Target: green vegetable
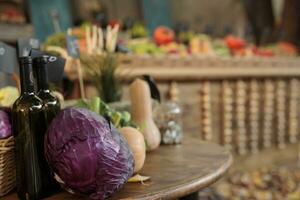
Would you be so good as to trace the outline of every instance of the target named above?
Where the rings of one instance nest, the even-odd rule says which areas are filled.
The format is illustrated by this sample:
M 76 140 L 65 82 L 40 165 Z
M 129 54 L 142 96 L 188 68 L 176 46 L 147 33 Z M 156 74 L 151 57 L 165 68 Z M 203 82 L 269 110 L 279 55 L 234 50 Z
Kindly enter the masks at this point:
M 137 128 L 136 127 L 133 122 L 132 122 L 130 113 L 126 111 L 119 112 L 111 108 L 104 102 L 98 97 L 93 97 L 92 99 L 88 100 L 82 99 L 78 100 L 75 106 L 75 107 L 84 108 L 92 111 L 100 115 L 110 119 L 110 120 L 115 127 L 119 128 L 128 126 Z
M 135 23 L 130 31 L 130 34 L 132 38 L 142 38 L 147 37 L 148 33 L 148 32 L 145 26 L 141 23 Z
M 116 127 L 119 127 L 120 122 L 122 115 L 121 117 L 121 113 L 117 112 L 113 112 L 115 113 L 112 113 L 111 119 L 113 123 Z
M 99 113 L 103 113 L 101 114 L 108 112 L 110 108 L 109 107 L 105 102 L 101 101 L 100 102 L 100 108 Z M 100 99 L 99 96 L 98 98 Z
M 82 99 L 81 99 L 77 101 L 76 106 L 77 107 L 89 109 L 90 108 L 88 102 L 86 100 Z
M 129 112 L 125 111 L 122 112 L 122 118 L 126 121 L 124 122 L 129 122 L 131 120 L 131 116 Z
M 64 48 L 66 48 L 66 33 L 59 32 L 61 33 L 56 33 L 52 35 L 47 38 L 44 44 L 46 46 L 58 46 Z
M 91 99 L 90 107 L 92 111 L 97 112 L 95 113 L 99 113 L 100 109 L 100 100 L 101 102 L 100 98 L 95 97 Z

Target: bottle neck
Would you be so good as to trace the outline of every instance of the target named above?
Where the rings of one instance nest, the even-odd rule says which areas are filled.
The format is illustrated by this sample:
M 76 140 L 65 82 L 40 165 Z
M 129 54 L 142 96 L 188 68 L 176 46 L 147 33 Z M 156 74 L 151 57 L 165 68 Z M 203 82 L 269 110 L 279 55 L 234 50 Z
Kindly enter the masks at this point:
M 37 70 L 36 68 L 37 82 L 37 87 L 38 91 L 39 91 L 43 90 L 41 91 L 49 92 L 49 84 L 48 77 L 47 68 L 46 64 L 42 63 L 40 63 L 37 67 L 36 65 Z
M 34 94 L 34 79 L 33 75 L 32 64 L 30 63 L 25 63 L 20 65 L 20 74 L 21 92 L 23 94 Z

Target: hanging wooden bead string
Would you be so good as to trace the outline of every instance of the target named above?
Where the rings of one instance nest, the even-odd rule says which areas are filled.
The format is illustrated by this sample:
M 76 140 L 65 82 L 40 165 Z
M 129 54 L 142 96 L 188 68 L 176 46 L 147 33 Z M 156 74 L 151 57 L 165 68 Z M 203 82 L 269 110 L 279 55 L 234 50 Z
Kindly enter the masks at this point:
M 277 144 L 279 149 L 285 148 L 286 144 L 285 143 L 286 121 L 286 97 L 286 85 L 285 81 L 281 80 L 277 80 L 276 87 L 277 85 L 276 92 L 276 111 L 277 117 L 276 115 L 277 122 L 276 120 L 277 133 L 277 137 L 276 135 L 277 140 Z
M 236 83 L 236 109 L 237 129 L 236 137 L 237 145 L 237 149 L 238 153 L 242 155 L 247 153 L 247 145 L 246 126 L 246 111 L 247 91 L 247 86 L 246 82 L 242 80 L 238 80 Z
M 200 102 L 201 102 L 200 106 L 201 112 L 200 110 L 201 116 L 201 129 L 202 137 L 204 140 L 211 141 L 213 136 L 212 134 L 211 119 L 211 83 L 207 81 L 206 81 L 202 83 L 200 95 Z
M 221 134 L 222 132 L 221 138 L 222 144 L 229 149 L 233 148 L 232 147 L 233 127 L 232 128 L 233 116 L 233 90 L 229 81 L 223 81 L 222 84 L 222 111 L 223 109 L 222 116 L 222 123 L 223 121 L 222 129 Z
M 169 85 L 168 94 L 169 95 L 167 95 L 170 101 L 174 102 L 178 102 L 179 100 L 179 91 L 177 82 L 174 82 L 174 81 Z
M 253 78 L 250 82 L 250 87 L 249 106 L 249 119 L 250 131 L 249 129 L 250 137 L 250 149 L 251 153 L 258 153 L 259 148 L 258 150 L 259 131 L 259 106 L 260 106 L 259 101 L 259 88 L 258 81 L 254 79 Z
M 298 134 L 298 108 L 299 86 L 299 81 L 296 79 L 291 79 L 289 82 L 289 106 L 288 119 L 289 124 L 288 133 L 288 139 L 290 143 L 295 143 L 297 142 Z
M 268 148 L 272 146 L 272 134 L 274 130 L 273 127 L 274 121 L 273 123 L 274 113 L 274 108 L 275 86 L 275 82 L 270 79 L 266 79 L 264 82 L 263 93 L 263 125 L 262 129 L 263 137 L 263 148 Z

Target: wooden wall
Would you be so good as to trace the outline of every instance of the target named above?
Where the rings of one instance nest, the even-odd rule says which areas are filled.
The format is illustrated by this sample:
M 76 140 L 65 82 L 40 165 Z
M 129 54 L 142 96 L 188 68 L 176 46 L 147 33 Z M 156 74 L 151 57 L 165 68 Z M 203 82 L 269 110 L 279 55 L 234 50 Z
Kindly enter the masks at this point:
M 215 32 L 218 34 L 222 34 L 225 26 L 232 26 L 234 31 L 241 34 L 242 30 L 240 30 L 244 28 L 245 21 L 244 12 L 241 1 L 233 0 L 213 0 L 209 1 L 205 0 L 188 0 L 182 1 L 174 0 L 170 0 L 171 10 L 173 22 L 181 20 L 188 22 L 193 30 L 201 31 L 204 30 L 207 25 L 211 25 L 215 28 Z
M 50 12 L 57 12 L 59 17 L 59 24 L 61 31 L 66 31 L 67 29 L 68 28 L 72 26 L 71 12 L 70 7 L 70 1 L 68 0 L 50 0 L 52 1 L 44 0 L 28 0 L 29 7 L 31 20 L 34 26 L 35 34 L 35 35 L 39 40 L 44 41 L 47 37 L 55 32 Z
M 237 0 L 214 0 L 210 1 L 204 0 L 168 0 L 170 7 L 170 17 L 173 23 L 173 24 L 178 21 L 184 21 L 190 24 L 191 29 L 199 31 L 203 31 L 207 25 L 213 25 L 217 34 L 218 35 L 222 34 L 226 26 L 233 26 L 233 31 L 239 34 L 243 34 L 241 29 L 244 29 L 245 20 L 243 7 L 241 1 Z M 103 4 L 107 9 L 110 18 L 119 19 L 121 20 L 127 17 L 143 20 L 144 16 L 143 15 L 142 7 L 143 1 L 141 0 L 102 0 Z
M 141 1 L 139 0 L 125 0 L 119 1 L 121 0 L 103 0 L 100 2 L 102 2 L 106 9 L 110 19 L 119 19 L 121 20 L 127 17 L 135 19 L 142 19 L 141 6 Z

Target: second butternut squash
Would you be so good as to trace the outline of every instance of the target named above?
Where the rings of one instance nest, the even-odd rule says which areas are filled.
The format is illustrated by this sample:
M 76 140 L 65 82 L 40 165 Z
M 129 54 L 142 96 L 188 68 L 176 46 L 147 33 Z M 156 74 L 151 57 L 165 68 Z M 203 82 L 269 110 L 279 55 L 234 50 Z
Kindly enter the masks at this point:
M 159 130 L 153 120 L 152 109 L 150 89 L 148 85 L 145 81 L 140 79 L 136 79 L 130 86 L 131 111 L 133 121 L 139 126 L 140 130 L 143 134 L 146 142 L 147 147 L 147 151 L 150 151 L 156 149 L 159 145 L 161 141 L 161 136 Z

